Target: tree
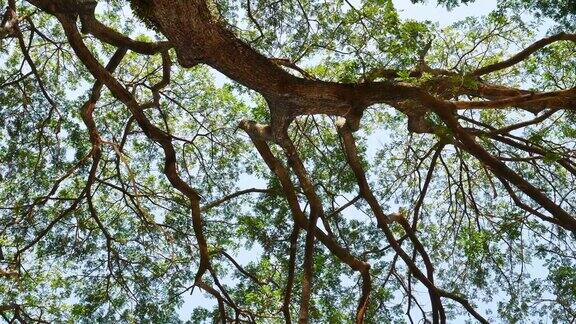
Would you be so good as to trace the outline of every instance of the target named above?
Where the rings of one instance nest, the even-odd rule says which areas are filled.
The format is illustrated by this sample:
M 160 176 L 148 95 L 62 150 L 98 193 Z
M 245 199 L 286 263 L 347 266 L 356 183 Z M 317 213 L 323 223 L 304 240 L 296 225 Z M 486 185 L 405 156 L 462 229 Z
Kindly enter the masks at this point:
M 192 292 L 210 295 L 216 304 L 188 311 L 191 322 L 364 322 L 371 323 L 460 320 L 517 322 L 543 320 L 572 323 L 576 318 L 576 193 L 576 69 L 576 34 L 572 33 L 575 11 L 571 1 L 499 0 L 498 9 L 486 16 L 472 17 L 444 28 L 432 22 L 401 19 L 391 0 L 336 1 L 200 0 L 9 0 L 0 2 L 4 8 L 1 28 L 0 124 L 0 315 L 7 321 L 179 322 L 177 311 Z M 452 8 L 471 1 L 437 1 Z

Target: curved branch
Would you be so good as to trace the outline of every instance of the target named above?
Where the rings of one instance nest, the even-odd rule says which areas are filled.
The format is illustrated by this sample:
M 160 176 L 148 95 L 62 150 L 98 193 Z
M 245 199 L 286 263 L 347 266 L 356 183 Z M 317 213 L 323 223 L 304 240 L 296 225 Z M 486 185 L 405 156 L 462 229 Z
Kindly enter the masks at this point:
M 88 33 L 105 43 L 118 47 L 125 47 L 137 53 L 147 55 L 152 55 L 166 51 L 172 47 L 170 43 L 166 41 L 156 42 L 149 42 L 137 41 L 130 38 L 103 24 L 95 18 L 94 13 L 89 14 L 84 14 L 79 16 L 82 24 L 82 33 Z
M 310 228 L 310 224 L 299 204 L 296 194 L 296 190 L 286 167 L 274 156 L 265 140 L 262 139 L 257 132 L 254 132 L 254 122 L 246 121 L 242 121 L 239 126 L 242 129 L 247 133 L 266 164 L 279 180 L 282 186 L 287 201 L 295 221 L 299 228 L 307 230 Z M 353 256 L 349 251 L 342 247 L 331 237 L 326 234 L 316 227 L 314 231 L 316 238 L 326 246 L 334 255 L 351 268 L 361 274 L 362 278 L 362 292 L 359 304 L 357 308 L 356 322 L 362 322 L 365 312 L 371 287 L 371 279 L 369 271 L 370 267 L 368 263 L 362 261 Z
M 576 34 L 569 34 L 562 32 L 555 35 L 541 39 L 526 48 L 515 55 L 506 60 L 483 67 L 471 73 L 474 76 L 479 76 L 494 72 L 514 65 L 522 61 L 528 57 L 533 53 L 546 46 L 552 43 L 563 40 L 576 42 Z
M 100 81 L 111 91 L 112 95 L 125 104 L 131 112 L 139 126 L 142 128 L 147 137 L 160 145 L 163 149 L 165 156 L 164 172 L 170 183 L 175 188 L 187 197 L 191 205 L 192 222 L 195 235 L 198 242 L 200 254 L 200 265 L 195 280 L 196 282 L 201 280 L 203 274 L 211 267 L 209 259 L 207 243 L 203 233 L 203 227 L 200 206 L 200 197 L 196 190 L 189 186 L 178 174 L 176 163 L 176 154 L 175 149 L 171 141 L 171 136 L 160 129 L 151 123 L 132 95 L 107 71 L 103 68 L 83 42 L 82 38 L 76 27 L 75 20 L 65 15 L 58 14 L 57 17 L 63 27 L 69 42 L 76 54 L 96 80 Z
M 95 18 L 94 13 L 96 5 L 96 1 L 80 1 L 58 0 L 25 0 L 44 11 L 54 15 L 63 14 L 71 16 L 79 16 L 82 23 L 82 32 L 90 34 L 104 42 L 117 47 L 125 47 L 140 54 L 151 55 L 164 51 L 172 47 L 169 42 L 165 41 L 159 42 L 147 42 L 137 41 L 130 38 L 103 24 Z
M 367 181 L 364 171 L 357 153 L 357 149 L 353 135 L 347 123 L 340 120 L 337 124 L 338 130 L 342 138 L 344 149 L 348 162 L 356 177 L 360 192 L 363 197 L 368 203 L 373 213 L 376 217 L 378 226 L 384 233 L 390 245 L 406 264 L 413 275 L 428 289 L 433 310 L 433 319 L 435 323 L 440 321 L 446 322 L 445 312 L 440 297 L 447 297 L 456 301 L 463 305 L 476 319 L 483 323 L 488 323 L 484 318 L 471 307 L 467 300 L 461 297 L 453 298 L 455 295 L 446 292 L 436 287 L 434 283 L 433 274 L 433 266 L 431 261 L 423 246 L 406 220 L 401 214 L 392 214 L 388 215 L 384 214 L 382 208 L 373 194 Z M 410 239 L 423 259 L 426 267 L 427 273 L 426 275 L 420 270 L 395 238 L 393 233 L 389 226 L 392 221 L 398 222 L 404 228 Z
M 312 291 L 313 277 L 315 234 L 316 225 L 318 218 L 324 215 L 322 203 L 314 188 L 314 186 L 301 160 L 293 143 L 286 132 L 283 140 L 280 144 L 287 158 L 289 164 L 296 174 L 304 193 L 310 204 L 311 208 L 309 226 L 306 236 L 302 283 L 302 293 L 299 317 L 299 323 L 308 323 L 308 317 L 309 307 Z M 360 321 L 363 321 L 364 310 L 360 316 Z

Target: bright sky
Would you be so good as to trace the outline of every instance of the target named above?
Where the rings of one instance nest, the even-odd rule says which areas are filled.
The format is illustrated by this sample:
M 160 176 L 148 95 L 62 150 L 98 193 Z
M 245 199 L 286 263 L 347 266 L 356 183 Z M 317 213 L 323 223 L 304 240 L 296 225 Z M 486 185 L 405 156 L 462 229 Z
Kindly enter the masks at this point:
M 449 25 L 466 17 L 471 16 L 477 16 L 486 14 L 496 8 L 497 0 L 477 0 L 476 2 L 458 7 L 448 12 L 445 7 L 434 4 L 435 0 L 427 0 L 425 4 L 414 4 L 409 0 L 392 0 L 401 17 L 405 19 L 426 20 L 437 22 L 442 26 Z

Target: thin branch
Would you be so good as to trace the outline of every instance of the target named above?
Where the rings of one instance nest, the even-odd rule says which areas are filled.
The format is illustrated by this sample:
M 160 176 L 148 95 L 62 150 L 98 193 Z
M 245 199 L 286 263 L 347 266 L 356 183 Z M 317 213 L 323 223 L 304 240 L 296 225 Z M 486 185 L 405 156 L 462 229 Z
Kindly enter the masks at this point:
M 537 41 L 523 50 L 506 60 L 483 67 L 473 72 L 472 71 L 472 75 L 477 76 L 483 75 L 507 68 L 516 64 L 524 60 L 528 57 L 535 52 L 548 45 L 555 42 L 563 40 L 576 42 L 576 34 L 569 34 L 562 32 L 555 35 L 549 37 L 543 38 Z

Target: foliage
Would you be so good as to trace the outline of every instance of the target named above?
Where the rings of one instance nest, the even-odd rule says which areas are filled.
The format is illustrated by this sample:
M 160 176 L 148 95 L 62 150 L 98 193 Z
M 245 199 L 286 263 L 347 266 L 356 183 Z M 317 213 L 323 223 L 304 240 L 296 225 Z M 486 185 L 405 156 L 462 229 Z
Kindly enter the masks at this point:
M 300 310 L 309 306 L 306 318 L 311 322 L 355 322 L 366 277 L 320 236 L 324 235 L 361 264 L 369 264 L 370 295 L 364 321 L 368 323 L 401 323 L 421 319 L 438 321 L 441 312 L 449 322 L 477 319 L 466 303 L 489 322 L 573 322 L 576 318 L 576 232 L 547 207 L 553 205 L 573 217 L 576 213 L 576 129 L 574 125 L 576 36 L 569 34 L 576 12 L 572 1 L 501 0 L 495 12 L 448 25 L 402 18 L 391 0 L 335 1 L 297 0 L 201 1 L 217 19 L 209 22 L 234 44 L 236 62 L 219 58 L 228 48 L 206 50 L 194 66 L 183 67 L 184 49 L 204 48 L 192 37 L 183 45 L 175 42 L 159 21 L 157 0 L 99 1 L 93 17 L 110 29 L 101 34 L 76 12 L 53 12 L 47 1 L 0 1 L 4 20 L 0 30 L 0 233 L 0 316 L 7 321 L 194 323 L 224 320 L 275 323 L 297 318 Z M 269 70 L 293 77 L 275 97 L 253 84 L 250 77 L 269 66 L 241 70 L 245 53 L 253 49 L 278 64 Z M 82 40 L 98 65 L 112 64 L 117 54 L 123 58 L 110 76 L 122 86 L 120 91 L 102 77 L 79 51 L 62 16 L 82 25 Z M 549 26 L 548 37 L 560 30 L 572 36 L 547 43 L 515 63 L 482 74 L 477 71 L 504 61 L 533 43 Z M 315 244 L 307 251 L 308 227 L 298 225 L 298 207 L 311 223 L 319 201 L 320 209 Z M 359 98 L 343 112 L 317 106 L 333 97 L 346 100 L 348 85 Z M 238 124 L 245 119 L 268 125 L 272 138 L 261 138 Z M 361 116 L 359 131 L 347 133 L 355 108 Z M 173 162 L 178 176 L 195 194 L 189 194 L 168 172 Z M 437 4 L 454 8 L 474 1 L 437 0 Z M 380 100 L 380 86 L 404 90 Z M 286 121 L 286 138 L 274 137 L 278 121 Z M 303 302 L 306 280 L 313 282 L 309 303 Z M 431 106 L 455 107 L 447 117 Z M 312 258 L 312 277 L 306 278 L 305 263 Z M 196 195 L 202 223 L 194 222 Z M 19 18 L 12 26 L 8 9 L 14 8 Z M 194 304 L 200 294 L 212 298 L 210 302 Z M 314 88 L 291 97 L 297 86 Z M 144 121 L 157 128 L 168 140 L 156 135 Z M 550 205 L 534 198 L 535 194 L 549 198 Z M 555 20 L 542 28 L 542 16 Z M 536 188 L 515 184 L 517 177 Z M 320 99 L 310 105 L 301 104 L 311 97 Z M 517 8 L 526 8 L 531 14 L 516 14 Z M 210 266 L 200 273 L 206 255 Z M 432 298 L 442 292 L 440 307 Z M 359 93 L 374 90 L 364 101 Z M 300 113 L 284 117 L 295 106 Z M 390 222 L 382 225 L 379 210 Z M 274 106 L 274 100 L 285 100 L 286 105 Z M 343 87 L 320 93 L 327 86 Z M 342 129 L 339 118 L 348 118 Z M 170 160 L 171 147 L 177 159 Z

